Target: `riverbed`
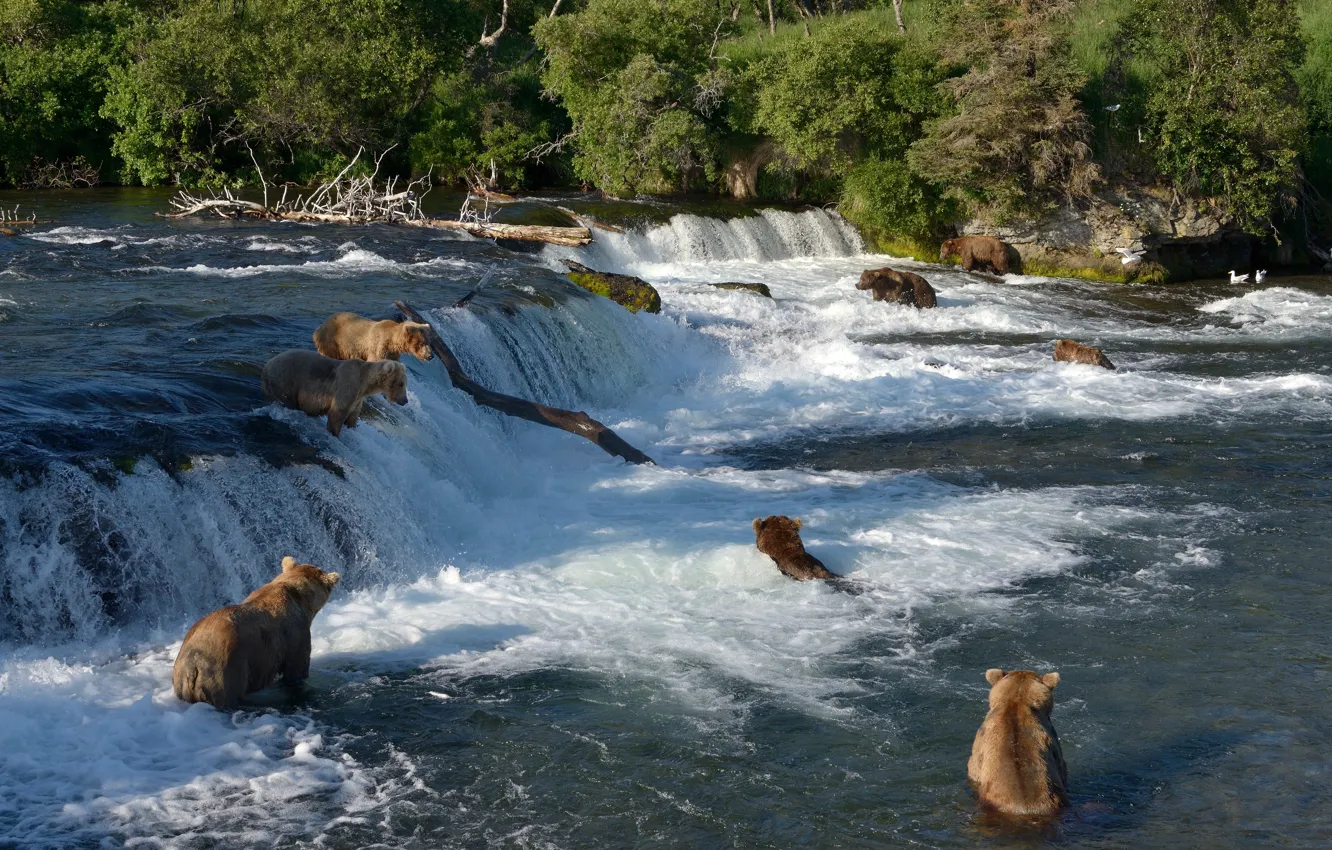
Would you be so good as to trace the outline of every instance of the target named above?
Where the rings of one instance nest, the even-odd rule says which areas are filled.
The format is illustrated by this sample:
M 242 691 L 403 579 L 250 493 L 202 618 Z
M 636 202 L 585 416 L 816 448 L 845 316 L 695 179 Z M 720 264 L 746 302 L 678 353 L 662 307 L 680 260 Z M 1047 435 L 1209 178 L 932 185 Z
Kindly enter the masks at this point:
M 828 210 L 692 211 L 650 204 L 584 249 L 532 248 L 410 229 L 160 219 L 162 193 L 112 191 L 0 197 L 49 219 L 0 245 L 0 847 L 1031 847 L 1321 847 L 1332 841 L 1327 552 L 1332 551 L 1332 279 L 1318 277 L 1131 287 L 1011 275 L 1001 281 L 868 253 L 852 229 Z M 408 359 L 410 404 L 378 404 L 337 440 L 319 422 L 263 401 L 259 368 L 341 309 L 386 318 L 400 297 L 427 312 L 474 379 L 495 389 L 592 414 L 658 462 L 633 467 L 568 434 L 499 416 L 451 389 L 439 364 Z M 171 662 L 188 625 L 271 578 L 287 553 L 345 577 L 314 625 L 312 677 L 301 691 L 268 690 L 233 715 L 180 703 L 171 692 Z M 1061 672 L 1054 716 L 1069 767 L 1072 809 L 1045 831 L 1014 834 L 979 819 L 965 776 L 972 737 L 985 712 L 987 667 Z M 755 548 L 751 520 L 774 513 L 802 517 L 806 546 L 856 591 L 787 580 Z M 573 287 L 560 273 L 562 258 L 647 278 L 663 295 L 661 315 L 633 314 Z M 939 294 L 935 311 L 878 303 L 853 287 L 861 271 L 888 263 L 926 275 Z M 1066 336 L 1104 348 L 1117 370 L 1052 362 L 1053 341 Z M 773 299 L 707 284 L 765 282 Z M 464 310 L 449 307 L 490 272 L 489 283 Z M 568 196 L 530 200 L 528 210 L 581 204 Z

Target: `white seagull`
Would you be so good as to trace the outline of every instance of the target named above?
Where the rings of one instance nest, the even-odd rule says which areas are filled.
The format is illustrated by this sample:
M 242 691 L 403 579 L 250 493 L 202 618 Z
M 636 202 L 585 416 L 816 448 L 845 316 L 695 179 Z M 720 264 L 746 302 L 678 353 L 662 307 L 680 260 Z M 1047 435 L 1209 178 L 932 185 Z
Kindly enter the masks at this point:
M 1115 104 L 1111 106 L 1104 107 L 1104 110 L 1108 112 L 1117 112 L 1121 108 L 1121 104 Z
M 1236 275 L 1234 270 L 1230 270 L 1230 282 L 1234 284 L 1247 282 L 1249 276 L 1247 273 L 1243 275 Z
M 1121 255 L 1121 264 L 1127 265 L 1140 262 L 1145 254 L 1145 249 L 1135 251 L 1129 248 L 1117 248 L 1116 251 Z
M 1255 283 L 1263 283 L 1267 276 L 1267 270 L 1257 270 L 1255 273 Z

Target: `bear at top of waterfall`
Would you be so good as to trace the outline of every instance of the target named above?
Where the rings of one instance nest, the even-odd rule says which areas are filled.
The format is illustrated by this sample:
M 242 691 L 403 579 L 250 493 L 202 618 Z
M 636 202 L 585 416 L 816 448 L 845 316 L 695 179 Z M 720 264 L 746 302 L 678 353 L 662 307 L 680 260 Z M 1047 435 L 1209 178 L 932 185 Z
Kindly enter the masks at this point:
M 280 575 L 247 596 L 243 602 L 214 611 L 195 623 L 184 638 L 173 667 L 173 686 L 176 696 L 187 703 L 206 702 L 221 710 L 235 709 L 244 695 L 271 686 L 280 675 L 286 684 L 296 684 L 308 678 L 311 649 L 311 624 L 316 614 L 323 608 L 341 576 L 335 572 L 326 572 L 310 564 L 298 564 L 292 556 L 282 558 Z
M 886 267 L 878 269 L 864 270 L 856 286 L 857 290 L 873 290 L 873 300 L 914 306 L 918 308 L 933 308 L 937 306 L 936 292 L 926 279 L 914 273 L 900 271 Z
M 422 361 L 429 361 L 433 356 L 426 334 L 429 325 L 424 323 L 389 320 L 374 321 L 349 312 L 342 312 L 331 316 L 317 328 L 313 335 L 313 341 L 320 354 L 338 360 L 358 359 L 367 361 L 388 360 L 398 361 L 401 354 L 410 354 Z
M 355 428 L 366 397 L 380 393 L 401 406 L 408 403 L 405 366 L 396 361 L 335 360 L 307 350 L 289 350 L 270 359 L 263 368 L 261 379 L 264 395 L 269 399 L 312 416 L 327 415 L 327 429 L 334 436 L 339 436 L 343 425 Z
M 1011 268 L 1009 246 L 997 238 L 990 236 L 966 236 L 944 241 L 940 249 L 939 259 L 941 263 L 949 256 L 959 256 L 961 264 L 966 271 L 980 270 L 1000 275 L 1008 274 Z
M 968 766 L 968 777 L 975 787 L 982 805 L 1002 815 L 1030 818 L 1051 818 L 1067 805 L 1067 769 L 1058 737 L 1050 719 L 1053 703 L 1053 691 L 1061 677 L 1055 672 L 1039 675 L 1031 671 L 1006 671 L 990 668 L 984 676 L 990 684 L 989 710 L 975 738 Z
M 802 524 L 801 519 L 773 515 L 763 519 L 754 519 L 753 526 L 756 536 L 756 545 L 760 552 L 769 556 L 777 565 L 781 572 L 799 581 L 818 579 L 835 579 L 839 577 L 832 573 L 816 558 L 806 552 L 799 534 Z

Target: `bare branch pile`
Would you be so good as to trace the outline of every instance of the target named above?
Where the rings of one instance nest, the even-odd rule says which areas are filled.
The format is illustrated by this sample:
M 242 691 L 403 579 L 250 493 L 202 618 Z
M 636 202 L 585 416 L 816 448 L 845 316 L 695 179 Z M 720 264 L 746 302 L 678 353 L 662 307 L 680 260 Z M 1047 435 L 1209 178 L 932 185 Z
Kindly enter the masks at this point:
M 0 208 L 0 225 L 13 226 L 20 226 L 37 224 L 36 212 L 24 215 L 19 212 L 19 204 L 12 209 Z

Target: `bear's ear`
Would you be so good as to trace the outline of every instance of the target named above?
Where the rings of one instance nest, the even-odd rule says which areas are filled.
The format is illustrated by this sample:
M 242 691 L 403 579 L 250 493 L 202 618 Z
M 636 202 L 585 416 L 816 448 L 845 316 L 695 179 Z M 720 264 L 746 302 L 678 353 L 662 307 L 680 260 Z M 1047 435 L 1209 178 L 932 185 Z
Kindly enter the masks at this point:
M 1050 689 L 1055 689 L 1060 680 L 1060 674 L 1057 672 L 1052 672 L 1041 676 L 1041 681 Z
M 296 559 L 289 555 L 283 558 L 281 564 L 283 573 L 289 571 L 295 568 L 297 564 Z
M 802 527 L 802 520 L 798 517 L 793 519 L 792 523 L 794 530 L 799 531 Z
M 1005 676 L 1005 671 L 997 668 L 991 668 L 986 671 L 985 676 L 987 682 L 993 686 Z
M 752 526 L 756 534 L 761 532 L 764 524 L 763 520 L 759 518 L 755 518 L 753 521 Z
M 330 590 L 340 582 L 340 574 L 336 572 L 325 572 L 322 577 L 323 582 Z

